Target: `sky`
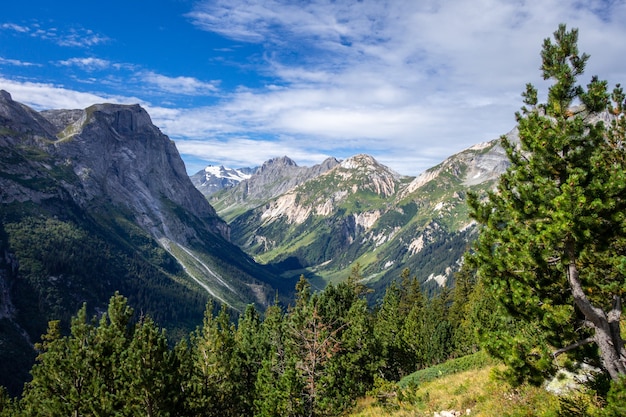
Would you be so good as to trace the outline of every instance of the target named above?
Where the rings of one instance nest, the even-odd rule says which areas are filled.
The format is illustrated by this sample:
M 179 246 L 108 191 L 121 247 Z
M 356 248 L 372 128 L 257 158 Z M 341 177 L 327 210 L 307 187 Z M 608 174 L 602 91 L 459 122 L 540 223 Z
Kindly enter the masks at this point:
M 581 82 L 584 86 L 595 74 L 610 84 L 626 83 L 626 0 L 198 0 L 55 0 L 20 0 L 5 2 L 0 10 L 0 88 L 10 92 L 13 98 L 38 110 L 57 108 L 84 108 L 96 103 L 139 104 L 147 110 L 156 125 L 175 142 L 190 175 L 211 164 L 234 168 L 258 166 L 270 158 L 287 155 L 302 166 L 312 166 L 331 156 L 342 159 L 364 152 L 403 175 L 416 175 L 474 144 L 498 138 L 513 129 L 526 83 L 533 83 L 545 97 L 549 83 L 541 78 L 540 53 L 543 40 L 552 36 L 560 23 L 579 30 L 579 49 L 591 56 Z

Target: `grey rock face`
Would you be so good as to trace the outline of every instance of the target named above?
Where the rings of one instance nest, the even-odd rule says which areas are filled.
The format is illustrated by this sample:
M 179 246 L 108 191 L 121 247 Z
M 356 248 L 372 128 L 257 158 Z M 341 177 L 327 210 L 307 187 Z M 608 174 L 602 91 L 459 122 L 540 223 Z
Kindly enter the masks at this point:
M 173 142 L 153 124 L 147 112 L 138 105 L 98 104 L 83 110 L 56 110 L 39 113 L 13 100 L 6 91 L 0 94 L 0 118 L 4 131 L 0 138 L 0 145 L 8 146 L 7 152 L 11 152 L 15 146 L 33 146 L 40 149 L 49 159 L 70 169 L 76 174 L 78 181 L 61 180 L 62 188 L 50 192 L 56 194 L 65 192 L 81 207 L 95 207 L 102 201 L 127 208 L 135 217 L 136 222 L 158 240 L 162 236 L 185 245 L 197 237 L 196 227 L 202 227 L 229 240 L 229 228 L 216 214 L 213 208 L 193 185 L 188 177 L 182 160 Z M 50 196 L 43 190 L 26 190 L 18 181 L 4 184 L 0 200 L 6 202 L 12 200 L 41 202 Z M 18 166 L 26 172 L 12 172 L 25 176 L 32 175 L 25 171 L 46 172 L 45 163 L 34 160 Z M 173 215 L 174 206 L 184 211 L 186 215 Z M 194 225 L 183 219 L 186 216 L 196 219 Z M 11 170 L 11 164 L 6 164 L 2 169 Z
M 332 169 L 340 163 L 336 158 L 328 158 L 320 164 L 309 167 L 300 167 L 290 158 L 284 156 L 266 161 L 250 178 L 243 181 L 223 195 L 219 195 L 219 205 L 227 210 L 221 210 L 220 213 L 228 212 L 228 208 L 239 207 L 253 208 L 266 201 L 281 195 L 295 187 Z
M 26 106 L 14 101 L 9 93 L 0 89 L 0 124 L 3 128 L 4 134 L 0 135 L 5 142 L 10 141 L 15 144 L 18 137 L 20 141 L 30 144 L 38 142 L 41 143 L 47 140 L 54 140 L 56 129 L 50 122 L 38 113 Z
M 195 230 L 168 212 L 167 202 L 174 203 L 199 219 L 203 224 L 214 232 L 228 238 L 228 227 L 220 221 L 213 209 L 195 188 L 187 176 L 183 162 L 173 142 L 153 125 L 147 112 L 137 105 L 121 105 L 99 104 L 85 109 L 79 118 L 74 111 L 67 115 L 59 114 L 59 118 L 75 121 L 64 129 L 73 133 L 57 142 L 58 154 L 71 160 L 74 171 L 81 179 L 92 196 L 107 194 L 116 204 L 125 205 L 137 216 L 136 221 L 157 238 L 166 237 L 176 241 L 185 242 L 194 237 Z

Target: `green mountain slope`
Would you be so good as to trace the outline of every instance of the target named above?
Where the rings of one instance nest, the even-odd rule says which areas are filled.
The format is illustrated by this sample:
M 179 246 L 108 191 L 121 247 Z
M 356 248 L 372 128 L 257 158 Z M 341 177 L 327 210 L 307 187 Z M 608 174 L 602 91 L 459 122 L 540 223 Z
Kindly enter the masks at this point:
M 285 277 L 292 277 L 303 273 L 321 288 L 325 283 L 345 279 L 354 265 L 359 263 L 367 280 L 380 294 L 391 280 L 398 278 L 403 268 L 408 268 L 431 290 L 446 283 L 460 266 L 463 254 L 473 236 L 473 224 L 469 218 L 466 201 L 468 190 L 479 191 L 492 187 L 506 167 L 506 157 L 496 140 L 472 147 L 451 157 L 416 178 L 399 175 L 366 155 L 357 155 L 277 196 L 258 203 L 256 207 L 234 216 L 230 223 L 233 241 L 258 260 L 281 268 Z
M 147 113 L 138 106 L 96 105 L 84 110 L 58 110 L 39 113 L 11 99 L 7 92 L 0 95 L 0 307 L 0 383 L 14 392 L 20 389 L 34 357 L 33 345 L 45 331 L 48 320 L 61 319 L 64 326 L 85 301 L 92 315 L 104 310 L 114 291 L 124 294 L 140 313 L 151 316 L 175 338 L 186 335 L 201 322 L 208 298 L 242 311 L 249 302 L 264 307 L 274 296 L 276 287 L 286 294 L 294 284 L 277 279 L 268 268 L 259 265 L 230 241 L 229 228 L 191 183 L 173 143 L 152 124 Z

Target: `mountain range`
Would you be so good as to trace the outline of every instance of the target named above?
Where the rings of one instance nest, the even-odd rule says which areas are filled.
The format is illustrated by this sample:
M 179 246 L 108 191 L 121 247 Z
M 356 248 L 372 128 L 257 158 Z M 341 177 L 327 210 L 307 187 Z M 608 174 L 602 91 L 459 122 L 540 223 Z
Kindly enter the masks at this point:
M 114 292 L 121 292 L 138 312 L 152 316 L 176 340 L 200 324 L 208 300 L 229 305 L 236 312 L 251 303 L 262 309 L 278 298 L 288 304 L 299 275 L 306 276 L 316 289 L 347 278 L 354 265 L 360 265 L 364 281 L 373 288 L 372 301 L 381 296 L 387 284 L 409 268 L 430 292 L 450 282 L 474 233 L 465 202 L 468 191 L 481 192 L 494 186 L 508 161 L 497 140 L 480 144 L 457 154 L 415 178 L 398 174 L 368 155 L 356 155 L 341 161 L 332 157 L 312 167 L 302 167 L 286 156 L 274 158 L 255 168 L 232 169 L 216 165 L 189 177 L 174 143 L 153 124 L 147 112 L 138 105 L 96 104 L 85 109 L 36 111 L 13 100 L 9 92 L 0 91 L 0 383 L 13 392 L 19 391 L 35 356 L 33 346 L 45 331 L 49 320 L 61 320 L 66 329 L 70 318 L 85 302 L 91 314 L 101 314 Z
M 13 100 L 9 92 L 1 91 L 0 96 L 0 383 L 15 391 L 17 382 L 25 380 L 34 356 L 33 345 L 45 331 L 49 320 L 60 319 L 67 327 L 70 318 L 85 302 L 91 314 L 103 312 L 115 291 L 121 292 L 137 310 L 152 317 L 176 337 L 183 336 L 200 324 L 208 299 L 241 311 L 251 302 L 262 308 L 275 298 L 276 290 L 286 297 L 295 283 L 278 279 L 272 270 L 255 262 L 230 241 L 230 229 L 192 183 L 174 143 L 154 125 L 146 111 L 137 105 L 97 104 L 81 110 L 57 110 L 38 112 Z
M 346 278 L 354 266 L 359 265 L 365 279 L 375 290 L 374 295 L 378 298 L 388 283 L 399 277 L 403 269 L 408 268 L 422 282 L 427 290 L 434 291 L 451 280 L 458 269 L 475 229 L 468 213 L 466 198 L 469 191 L 480 193 L 494 187 L 500 175 L 508 166 L 507 158 L 497 139 L 474 146 L 451 157 L 417 177 L 404 176 L 379 163 L 370 155 L 356 155 L 341 162 L 332 158 L 313 168 L 299 167 L 287 156 L 268 161 L 252 175 L 233 186 L 207 196 L 219 215 L 230 223 L 232 241 L 261 263 L 277 265 L 285 278 L 302 273 L 319 288 Z M 508 136 L 515 141 L 516 132 L 512 131 Z M 290 178 L 289 185 L 283 178 Z

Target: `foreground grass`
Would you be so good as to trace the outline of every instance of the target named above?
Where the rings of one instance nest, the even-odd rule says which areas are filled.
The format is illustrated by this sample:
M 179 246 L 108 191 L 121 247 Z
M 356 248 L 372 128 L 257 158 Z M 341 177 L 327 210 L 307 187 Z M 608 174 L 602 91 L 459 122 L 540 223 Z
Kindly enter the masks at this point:
M 487 417 L 558 416 L 559 398 L 541 388 L 526 385 L 514 388 L 496 376 L 498 370 L 503 370 L 502 365 L 492 365 L 443 376 L 429 381 L 416 384 L 409 383 L 406 387 L 393 391 L 385 387 L 379 391 L 378 398 L 371 397 L 361 400 L 351 415 L 353 417 L 372 417 L 376 416 L 405 417 L 433 416 L 435 412 L 446 410 L 456 410 L 466 416 L 466 410 L 470 410 L 470 415 Z

